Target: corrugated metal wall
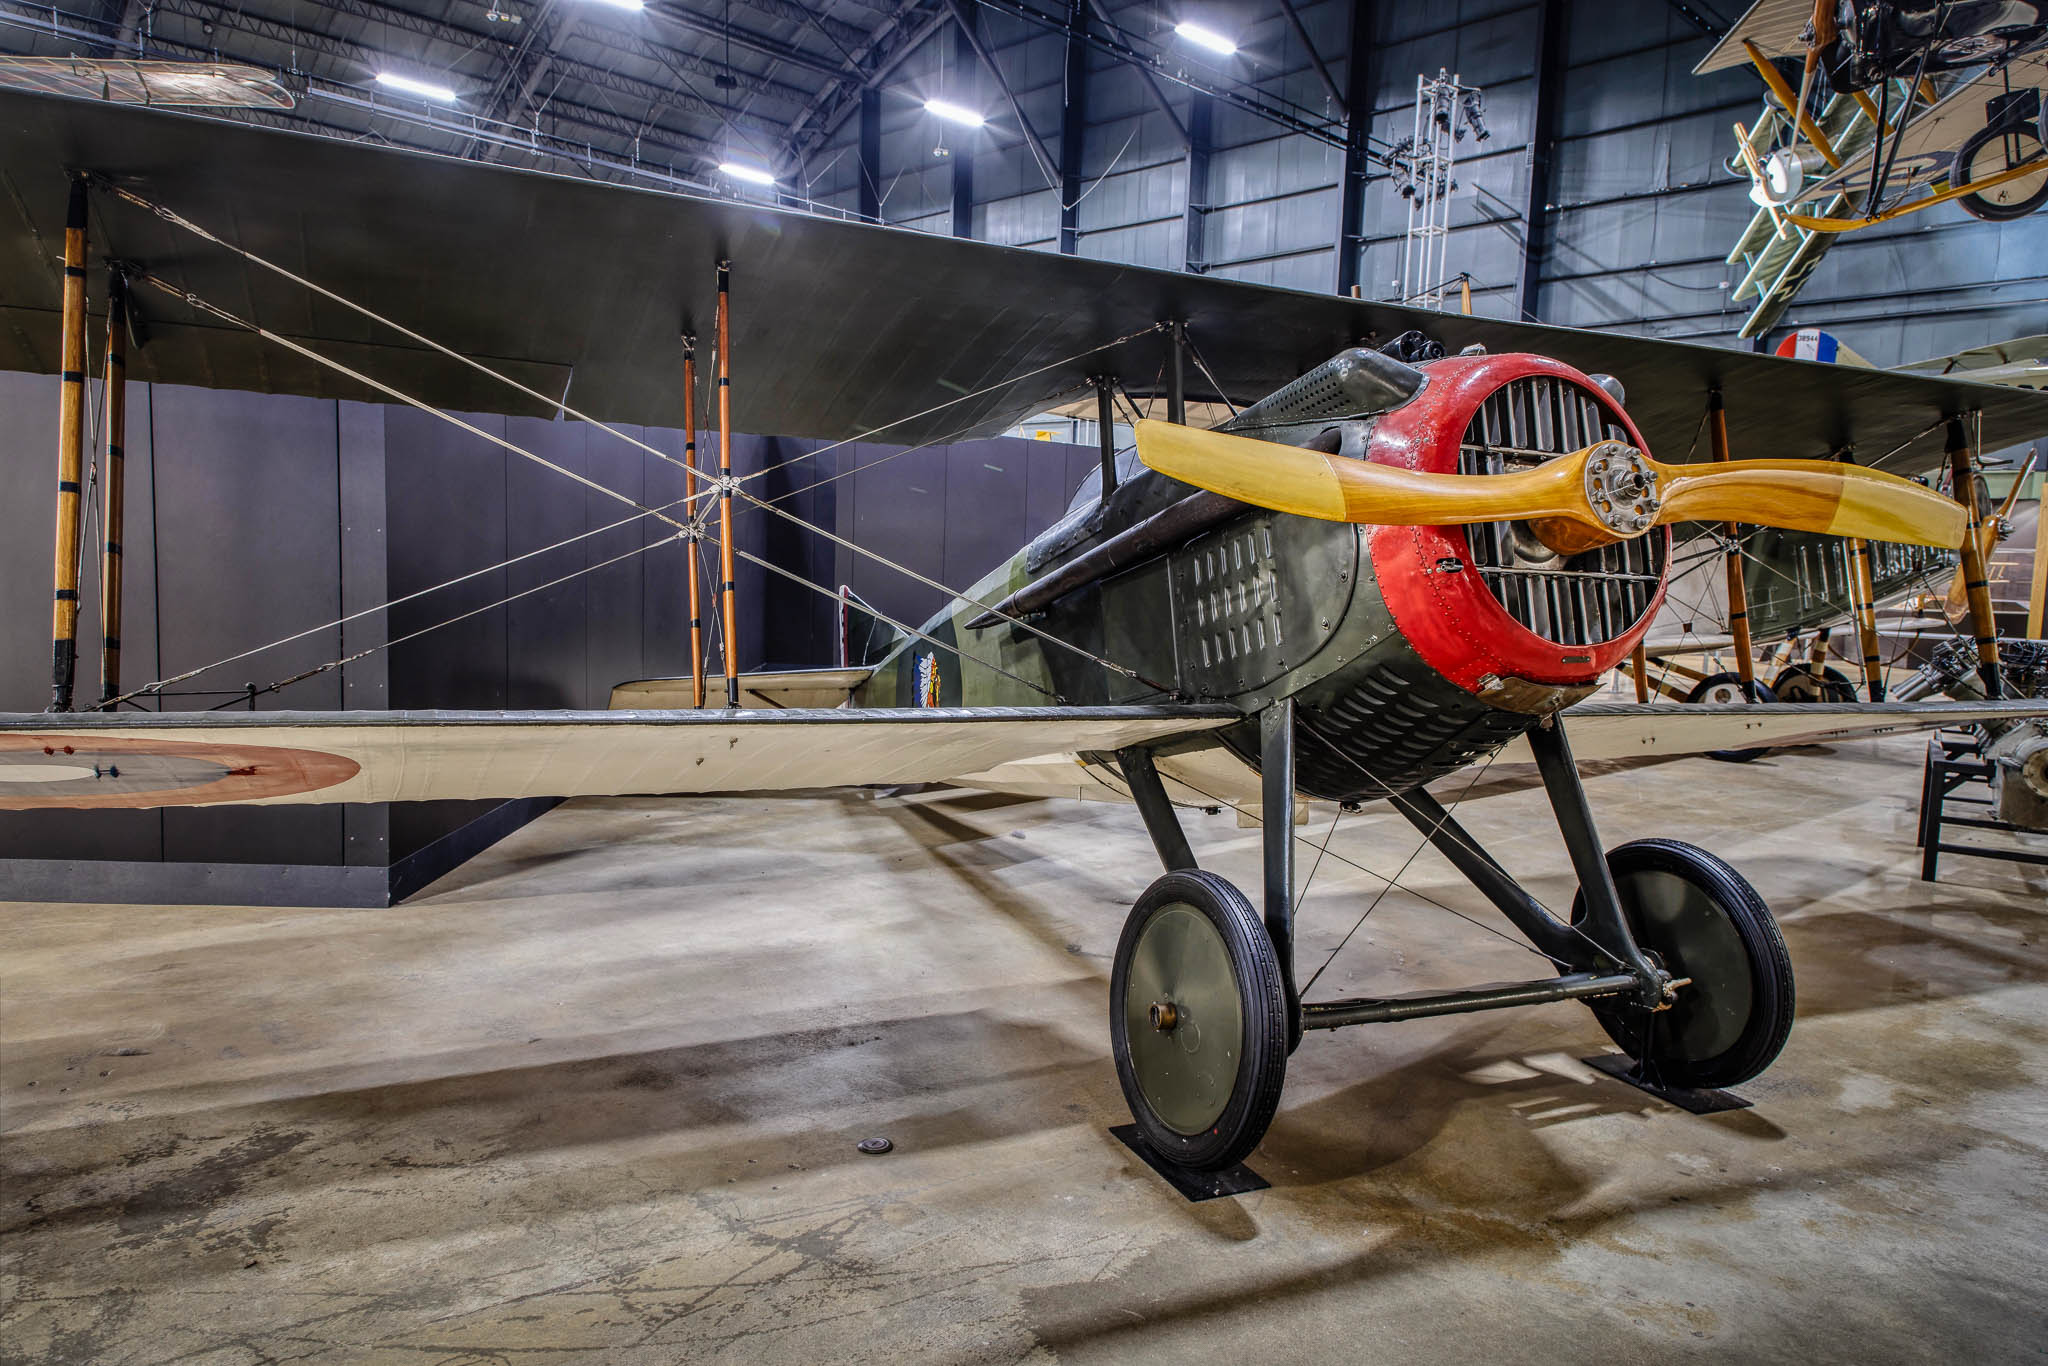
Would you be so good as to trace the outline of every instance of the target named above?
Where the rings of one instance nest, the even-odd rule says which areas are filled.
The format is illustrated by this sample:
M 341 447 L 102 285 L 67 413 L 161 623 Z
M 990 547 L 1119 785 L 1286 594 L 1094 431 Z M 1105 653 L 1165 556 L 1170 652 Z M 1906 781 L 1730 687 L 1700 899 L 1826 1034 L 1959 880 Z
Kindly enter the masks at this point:
M 1537 320 L 1733 344 L 1748 307 L 1727 301 L 1733 271 L 1722 260 L 1752 212 L 1744 184 L 1725 169 L 1734 120 L 1755 118 L 1761 83 L 1740 69 L 1697 80 L 1689 72 L 1713 41 L 1700 22 L 1724 28 L 1742 9 L 1736 2 L 1559 3 L 1551 191 L 1537 207 L 1543 251 L 1531 292 Z M 1136 69 L 1093 50 L 1086 55 L 1077 252 L 1086 255 L 1322 291 L 1335 288 L 1343 149 L 1211 100 L 1206 170 L 1175 129 L 1200 122 L 1190 90 L 1160 78 L 1173 118 L 1161 111 Z M 1484 89 L 1489 140 L 1461 147 L 1448 267 L 1472 276 L 1477 310 L 1505 317 L 1520 312 L 1535 120 L 1543 67 L 1544 0 L 1450 0 L 1353 5 L 1325 0 L 1295 6 L 1339 91 L 1349 89 L 1353 22 L 1368 31 L 1374 138 L 1381 147 L 1411 131 L 1416 76 L 1447 70 Z M 1773 336 L 1797 326 L 1826 325 L 1875 362 L 1893 364 L 2048 328 L 2048 227 L 2039 218 L 1995 226 L 1946 206 L 1839 241 Z M 882 92 L 879 197 L 886 222 L 953 232 L 955 174 L 970 178 L 969 235 L 1020 247 L 1057 250 L 1061 204 L 1000 91 L 948 27 L 904 63 Z M 1248 82 L 1312 115 L 1337 120 L 1340 112 L 1276 5 L 1209 4 L 1201 17 L 1241 42 L 1236 58 L 1181 61 L 1198 80 Z M 980 30 L 1030 122 L 1057 161 L 1066 78 L 1063 36 L 985 8 Z M 1359 281 L 1368 297 L 1396 296 L 1407 207 L 1382 169 L 1368 168 Z M 849 209 L 858 206 L 858 125 L 851 119 L 808 168 L 815 197 Z M 1174 52 L 1167 9 L 1146 2 L 1105 7 L 1119 25 Z M 991 118 L 981 131 L 943 124 L 919 106 L 931 94 L 974 106 Z M 1190 169 L 1199 183 L 1189 212 Z

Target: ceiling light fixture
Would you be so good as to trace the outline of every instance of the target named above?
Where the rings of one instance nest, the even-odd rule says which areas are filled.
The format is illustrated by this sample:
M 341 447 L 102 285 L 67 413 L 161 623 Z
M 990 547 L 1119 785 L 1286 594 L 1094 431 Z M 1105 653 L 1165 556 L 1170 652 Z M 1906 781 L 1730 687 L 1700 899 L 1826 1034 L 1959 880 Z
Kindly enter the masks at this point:
M 982 127 L 985 123 L 984 116 L 975 111 L 942 99 L 934 98 L 925 100 L 924 107 L 926 111 L 945 120 L 970 127 Z
M 719 168 L 720 172 L 732 178 L 749 183 L 763 185 L 772 185 L 776 183 L 776 177 L 769 171 L 759 167 L 733 162 L 721 162 Z
M 637 12 L 645 9 L 645 0 L 594 0 L 594 2 L 618 9 Z
M 1187 41 L 1222 56 L 1229 56 L 1238 52 L 1237 44 L 1231 39 L 1212 30 L 1191 22 L 1181 22 L 1176 25 L 1174 33 Z
M 453 103 L 457 97 L 456 91 L 450 87 L 416 79 L 391 72 L 377 72 L 375 78 L 376 82 L 391 89 L 423 98 L 445 103 Z

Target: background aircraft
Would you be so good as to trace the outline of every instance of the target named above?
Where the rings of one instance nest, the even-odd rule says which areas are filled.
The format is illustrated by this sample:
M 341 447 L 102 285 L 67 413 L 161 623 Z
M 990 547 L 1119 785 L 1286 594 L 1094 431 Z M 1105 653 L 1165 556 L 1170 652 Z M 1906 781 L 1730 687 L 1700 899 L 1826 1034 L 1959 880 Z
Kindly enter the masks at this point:
M 1758 300 L 1739 335 L 1760 337 L 1770 330 L 1838 235 L 1952 201 L 1974 217 L 1997 222 L 2023 217 L 2048 200 L 2048 133 L 2043 129 L 2041 89 L 2048 81 L 2048 11 L 2036 3 L 1922 3 L 1911 0 L 1757 0 L 1694 70 L 1695 76 L 1752 64 L 1767 88 L 1763 110 L 1751 125 L 1734 125 L 1737 147 L 1728 167 L 1750 178 L 1758 211 L 1727 258 L 1739 271 L 1732 298 Z

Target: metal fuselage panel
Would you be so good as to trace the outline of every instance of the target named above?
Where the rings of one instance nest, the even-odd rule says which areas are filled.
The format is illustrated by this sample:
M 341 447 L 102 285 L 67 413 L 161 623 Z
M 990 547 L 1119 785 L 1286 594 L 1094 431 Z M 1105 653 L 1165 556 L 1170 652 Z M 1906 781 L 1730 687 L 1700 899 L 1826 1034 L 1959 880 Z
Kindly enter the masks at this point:
M 1054 641 L 1007 620 L 973 630 L 966 625 L 990 605 L 1192 491 L 1145 470 L 1121 485 L 1100 513 L 1083 508 L 972 588 L 883 661 L 855 704 L 966 706 L 1135 703 L 1171 698 L 1228 703 L 1250 716 L 1286 697 L 1298 705 L 1298 788 L 1309 795 L 1350 801 L 1408 790 L 1488 756 L 1547 714 L 1581 698 L 1646 629 L 1662 589 L 1635 595 L 1649 609 L 1628 628 L 1594 642 L 1549 640 L 1511 615 L 1511 603 L 1488 584 L 1461 528 L 1372 527 L 1327 522 L 1250 508 L 1162 553 L 1059 597 L 1031 623 Z M 1433 364 L 1427 391 L 1377 424 L 1324 423 L 1347 450 L 1408 467 L 1455 472 L 1468 425 L 1490 393 L 1531 376 L 1592 394 L 1585 377 L 1539 357 L 1458 358 Z M 1250 724 L 1216 732 L 1215 738 L 1256 767 L 1258 742 Z M 1617 406 L 1603 416 L 1634 438 Z

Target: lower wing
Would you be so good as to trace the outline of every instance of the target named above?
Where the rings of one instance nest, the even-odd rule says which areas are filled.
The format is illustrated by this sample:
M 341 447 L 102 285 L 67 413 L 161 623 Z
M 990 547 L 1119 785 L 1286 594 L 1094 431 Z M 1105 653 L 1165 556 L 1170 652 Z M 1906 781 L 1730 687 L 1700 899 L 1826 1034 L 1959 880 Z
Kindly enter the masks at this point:
M 1241 713 L 1221 707 L 1130 707 L 543 712 L 126 713 L 102 715 L 0 715 L 0 810 L 292 804 L 788 790 L 852 785 L 936 782 L 1045 755 L 1153 744 L 1240 721 Z

